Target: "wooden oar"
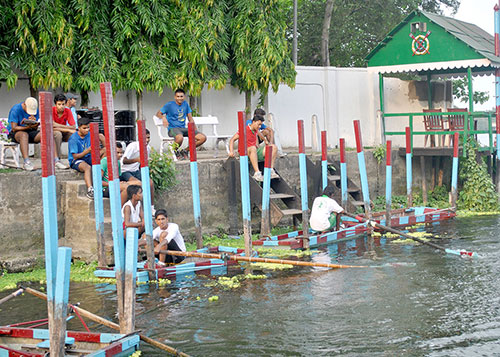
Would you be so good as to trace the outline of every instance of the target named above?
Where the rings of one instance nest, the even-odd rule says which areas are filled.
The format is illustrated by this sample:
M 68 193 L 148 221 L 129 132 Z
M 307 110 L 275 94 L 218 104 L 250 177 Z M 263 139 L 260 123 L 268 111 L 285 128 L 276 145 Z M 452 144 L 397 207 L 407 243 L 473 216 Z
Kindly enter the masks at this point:
M 397 234 L 405 238 L 414 240 L 422 244 L 430 246 L 434 248 L 442 251 L 446 253 L 461 256 L 465 256 L 477 258 L 480 256 L 477 253 L 464 250 L 459 250 L 459 251 L 446 248 L 431 242 L 426 241 L 416 237 L 410 235 L 398 230 L 379 224 L 375 221 L 366 219 L 363 217 L 352 214 L 345 212 L 341 214 L 348 216 L 357 220 L 361 222 L 365 222 L 368 221 L 371 225 L 392 233 Z
M 257 262 L 279 264 L 285 264 L 297 266 L 304 266 L 323 267 L 335 269 L 346 268 L 366 268 L 369 266 L 363 266 L 341 265 L 336 264 L 322 263 L 299 261 L 278 259 L 266 258 L 251 257 L 227 254 L 200 253 L 198 252 L 186 252 L 167 250 L 163 250 L 159 253 L 170 255 L 192 257 L 204 258 L 221 259 L 226 259 L 238 261 Z
M 9 300 L 22 294 L 23 293 L 23 289 L 19 289 L 14 292 L 8 295 L 1 299 L 0 300 L 0 304 L 1 304 Z
M 88 318 L 91 320 L 103 325 L 119 331 L 120 327 L 119 325 L 99 316 L 92 313 L 77 306 L 69 304 L 67 305 L 73 309 L 73 310 L 78 312 L 79 314 Z M 145 342 L 151 345 L 161 349 L 168 352 L 173 355 L 178 356 L 188 357 L 190 356 L 172 347 L 166 345 L 158 341 L 152 339 L 146 336 L 139 334 L 140 339 Z M 47 298 L 46 294 L 31 288 L 23 288 L 26 292 L 42 299 L 46 300 Z

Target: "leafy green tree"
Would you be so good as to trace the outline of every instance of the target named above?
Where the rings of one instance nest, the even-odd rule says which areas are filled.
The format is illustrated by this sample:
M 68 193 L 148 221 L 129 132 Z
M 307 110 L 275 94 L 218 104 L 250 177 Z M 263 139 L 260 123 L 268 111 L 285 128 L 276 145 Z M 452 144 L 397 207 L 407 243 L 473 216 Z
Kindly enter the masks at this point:
M 71 86 L 73 78 L 70 63 L 73 52 L 73 27 L 67 20 L 66 3 L 60 0 L 18 0 L 11 3 L 16 21 L 12 49 L 12 61 L 13 65 L 27 74 L 30 79 L 32 90 L 36 90 L 40 87 L 51 88 L 61 87 L 68 90 Z
M 246 110 L 249 114 L 251 107 L 251 93 L 259 91 L 263 94 L 267 93 L 270 86 L 274 92 L 278 90 L 279 84 L 284 83 L 290 86 L 294 86 L 296 73 L 289 52 L 286 34 L 287 14 L 287 2 L 280 0 L 232 0 L 228 18 L 231 37 L 232 73 L 232 84 L 246 94 Z
M 13 30 L 15 26 L 15 21 L 14 14 L 10 5 L 7 0 L 0 0 L 0 14 L 3 14 L 0 18 L 0 81 L 5 81 L 8 88 L 13 88 L 17 81 L 17 76 L 14 72 L 12 67 L 11 58 L 13 50 L 13 43 L 12 39 L 14 35 Z
M 469 99 L 468 82 L 467 77 L 452 81 L 453 89 L 453 96 L 462 102 L 467 103 Z M 486 91 L 473 91 L 473 100 L 475 104 L 482 104 L 489 100 L 489 93 Z

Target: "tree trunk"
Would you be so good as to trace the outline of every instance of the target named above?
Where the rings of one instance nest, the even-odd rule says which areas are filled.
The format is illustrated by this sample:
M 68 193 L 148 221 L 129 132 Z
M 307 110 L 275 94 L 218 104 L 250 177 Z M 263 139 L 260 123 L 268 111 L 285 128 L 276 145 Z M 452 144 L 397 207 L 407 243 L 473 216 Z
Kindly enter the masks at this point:
M 325 8 L 325 11 L 323 25 L 321 40 L 321 58 L 323 66 L 330 66 L 329 53 L 329 32 L 333 8 L 334 4 L 334 0 L 327 0 Z
M 197 97 L 190 95 L 189 98 L 189 105 L 191 108 L 193 112 L 193 116 L 197 116 L 199 114 L 199 112 L 197 106 Z M 195 115 L 196 113 L 197 115 Z
M 80 99 L 81 97 L 80 105 L 81 109 L 83 107 L 88 107 L 89 100 L 88 91 L 86 91 L 82 90 L 80 93 Z
M 138 120 L 142 120 L 143 118 L 143 96 L 142 92 L 140 92 L 136 91 L 137 105 L 137 114 L 136 119 Z
M 251 118 L 251 98 L 252 92 L 250 91 L 245 91 L 245 112 L 246 118 L 247 120 Z
M 29 78 L 30 95 L 32 97 L 37 99 L 38 101 L 38 90 L 33 87 L 31 78 Z

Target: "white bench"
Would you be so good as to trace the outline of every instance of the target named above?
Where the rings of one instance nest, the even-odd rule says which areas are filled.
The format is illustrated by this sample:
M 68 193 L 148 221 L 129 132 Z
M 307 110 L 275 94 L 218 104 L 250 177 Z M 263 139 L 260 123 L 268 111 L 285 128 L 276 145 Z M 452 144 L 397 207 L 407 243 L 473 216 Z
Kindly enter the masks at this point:
M 158 137 L 159 135 L 161 141 L 160 146 L 160 153 L 162 154 L 165 150 L 166 149 L 170 151 L 172 155 L 173 160 L 177 162 L 177 156 L 176 156 L 172 145 L 175 141 L 173 137 L 169 137 L 168 134 L 168 130 L 163 126 L 163 122 L 161 118 L 159 118 L 155 115 L 154 114 L 153 118 L 156 128 L 157 126 L 158 133 Z
M 12 142 L 8 142 L 7 134 L 3 133 L 0 133 L 0 168 L 4 167 L 6 156 L 6 152 L 9 151 L 17 168 L 20 168 L 19 156 L 20 156 L 19 144 Z M 2 128 L 4 127 L 3 123 L 7 123 L 7 118 L 0 118 L 2 122 Z
M 219 135 L 217 132 L 217 126 L 219 122 L 217 117 L 209 115 L 205 117 L 192 117 L 199 131 L 203 132 L 206 135 L 207 139 L 215 139 L 215 158 L 218 154 L 218 147 L 220 142 L 223 142 L 226 148 L 227 153 L 229 153 L 229 140 L 233 135 Z M 199 128 L 204 125 L 212 127 L 211 133 L 205 132 Z

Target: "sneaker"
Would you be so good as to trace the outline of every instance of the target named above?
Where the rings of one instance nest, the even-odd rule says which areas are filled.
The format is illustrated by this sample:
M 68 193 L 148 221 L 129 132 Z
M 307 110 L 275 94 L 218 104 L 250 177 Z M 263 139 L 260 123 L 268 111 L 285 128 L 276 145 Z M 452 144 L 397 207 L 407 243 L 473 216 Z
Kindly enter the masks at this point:
M 25 170 L 30 171 L 34 170 L 34 166 L 32 165 L 31 161 L 28 160 L 24 162 L 23 167 Z
M 257 173 L 256 171 L 252 177 L 254 180 L 261 182 L 263 181 L 263 177 L 261 172 L 260 171 L 257 171 Z
M 183 159 L 190 160 L 190 158 L 189 149 L 185 149 L 181 151 L 181 153 L 183 157 Z
M 275 179 L 280 177 L 275 171 L 274 169 L 271 169 L 271 179 Z
M 69 169 L 69 166 L 63 163 L 63 162 L 59 160 L 55 162 L 55 166 L 57 169 L 61 169 L 66 170 L 64 169 Z
M 176 153 L 175 154 L 177 158 L 177 160 L 179 160 L 180 161 L 184 159 L 184 156 L 182 150 L 178 150 L 174 152 Z
M 90 199 L 94 199 L 94 191 L 93 187 L 89 187 L 87 191 L 86 196 Z

